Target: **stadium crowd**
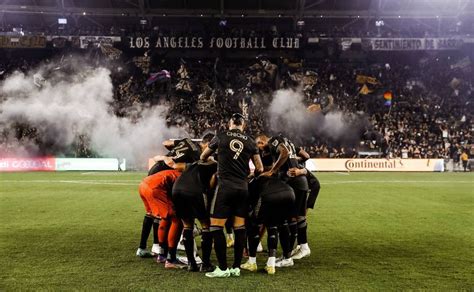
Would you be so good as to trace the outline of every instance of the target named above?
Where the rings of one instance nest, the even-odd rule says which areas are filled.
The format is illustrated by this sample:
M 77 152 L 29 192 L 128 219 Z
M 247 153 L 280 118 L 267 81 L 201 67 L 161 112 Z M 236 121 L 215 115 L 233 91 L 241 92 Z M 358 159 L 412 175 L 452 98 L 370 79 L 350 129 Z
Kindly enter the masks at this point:
M 121 57 L 124 65 L 115 67 L 112 74 L 116 101 L 113 106 L 117 115 L 128 115 L 128 109 L 138 104 L 164 104 L 169 107 L 168 124 L 186 127 L 191 137 L 198 137 L 207 129 L 221 130 L 226 126 L 224 122 L 231 112 L 242 112 L 249 119 L 248 132 L 253 135 L 269 130 L 267 109 L 276 90 L 283 88 L 301 88 L 305 105 L 317 111 L 322 108 L 322 112 L 335 111 L 346 113 L 364 112 L 371 124 L 361 135 L 359 143 L 345 144 L 326 137 L 311 136 L 302 142 L 305 150 L 313 157 L 355 157 L 365 152 L 376 153 L 380 151 L 382 156 L 409 158 L 451 158 L 458 162 L 463 149 L 471 151 L 473 128 L 473 106 L 474 82 L 470 61 L 459 64 L 464 58 L 430 55 L 418 59 L 412 58 L 402 62 L 395 57 L 384 56 L 384 62 L 356 63 L 337 62 L 327 60 L 316 63 L 310 63 L 302 59 L 273 59 L 261 56 L 255 60 L 186 59 L 174 60 L 156 54 L 146 54 L 138 57 Z M 45 60 L 25 57 L 2 59 L 0 66 L 0 81 L 15 70 L 26 72 Z M 91 157 L 95 154 L 87 148 L 87 137 L 81 137 L 67 155 Z M 373 76 L 376 80 L 376 84 L 368 84 L 368 92 L 364 92 L 356 81 L 358 75 Z M 23 135 L 33 137 L 36 132 L 31 125 L 19 125 L 16 135 L 20 140 Z M 150 74 L 162 70 L 169 71 L 171 77 L 147 84 Z M 107 53 L 95 48 L 90 55 L 107 63 Z M 389 90 L 393 96 L 392 106 L 385 106 L 382 95 Z M 5 150 L 6 133 L 2 133 L 1 147 Z

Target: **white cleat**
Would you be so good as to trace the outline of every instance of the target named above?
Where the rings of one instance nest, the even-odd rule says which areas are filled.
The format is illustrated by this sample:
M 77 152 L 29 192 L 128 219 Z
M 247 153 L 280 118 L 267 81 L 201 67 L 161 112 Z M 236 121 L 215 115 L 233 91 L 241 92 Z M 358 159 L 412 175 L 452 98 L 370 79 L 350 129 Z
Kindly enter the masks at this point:
M 159 244 L 153 244 L 152 247 L 151 252 L 157 255 L 160 254 L 160 248 Z
M 291 251 L 291 255 L 289 256 L 292 256 L 299 252 L 300 248 L 301 248 L 300 245 L 298 245 Z
M 275 267 L 279 267 L 277 268 L 284 267 L 290 267 L 294 265 L 294 262 L 292 258 L 284 259 L 285 258 L 280 258 L 276 261 L 275 266 Z
M 155 255 L 151 252 L 145 249 L 138 248 L 136 254 L 136 256 L 143 258 L 145 258 L 154 257 Z
M 310 249 L 304 249 L 300 248 L 299 251 L 294 254 L 291 258 L 297 260 L 301 259 L 305 257 L 309 257 L 311 253 Z
M 188 260 L 186 256 L 179 256 L 178 255 L 177 260 L 186 265 L 188 265 Z M 198 256 L 196 254 L 195 259 L 197 265 L 203 264 L 202 263 L 202 259 Z

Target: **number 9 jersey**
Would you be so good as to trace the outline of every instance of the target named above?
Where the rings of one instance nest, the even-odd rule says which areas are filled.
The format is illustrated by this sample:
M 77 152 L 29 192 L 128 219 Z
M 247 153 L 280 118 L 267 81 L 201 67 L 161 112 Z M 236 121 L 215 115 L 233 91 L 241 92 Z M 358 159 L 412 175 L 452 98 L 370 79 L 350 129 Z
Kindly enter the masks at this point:
M 223 183 L 235 189 L 247 189 L 247 177 L 250 173 L 249 164 L 250 158 L 254 155 L 259 154 L 254 139 L 237 129 L 232 129 L 221 133 L 214 137 L 208 146 L 212 150 L 217 151 L 218 169 L 218 177 L 221 183 Z

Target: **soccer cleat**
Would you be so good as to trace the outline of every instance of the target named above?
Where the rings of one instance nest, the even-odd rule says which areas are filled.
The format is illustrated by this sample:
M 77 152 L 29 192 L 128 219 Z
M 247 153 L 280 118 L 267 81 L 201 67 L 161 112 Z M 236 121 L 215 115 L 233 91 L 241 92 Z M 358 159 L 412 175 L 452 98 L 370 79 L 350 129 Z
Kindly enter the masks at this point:
M 187 265 L 185 265 L 176 260 L 177 261 L 168 261 L 168 259 L 165 263 L 165 269 L 182 269 L 187 267 Z
M 298 252 L 294 254 L 291 258 L 297 260 L 301 259 L 305 257 L 309 257 L 311 253 L 310 249 L 304 249 L 300 248 Z
M 166 260 L 166 256 L 162 255 L 158 255 L 156 259 L 157 263 L 165 263 L 167 259 Z
M 267 274 L 272 275 L 274 275 L 276 271 L 275 268 L 275 266 L 268 266 L 268 264 L 265 268 L 265 272 L 266 270 Z
M 187 270 L 189 272 L 198 272 L 200 271 L 200 267 L 197 265 L 188 265 Z
M 200 271 L 203 272 L 210 272 L 214 271 L 215 267 L 212 265 L 211 264 L 207 265 L 206 265 L 203 263 L 200 267 Z
M 236 267 L 238 268 L 233 268 L 229 269 L 230 275 L 231 276 L 236 277 L 240 277 L 240 268 Z
M 151 252 L 145 249 L 138 248 L 136 254 L 136 256 L 143 258 L 148 258 L 156 256 Z
M 227 269 L 223 271 L 218 267 L 216 267 L 213 272 L 209 272 L 205 274 L 206 277 L 213 278 L 226 278 L 230 276 L 230 272 L 228 268 Z
M 159 244 L 153 244 L 152 247 L 151 252 L 156 255 L 159 255 L 160 251 L 160 247 Z
M 280 268 L 281 267 L 290 267 L 294 265 L 294 262 L 292 258 L 284 259 L 286 258 L 281 258 L 276 261 L 275 266 Z
M 228 237 L 226 241 L 227 243 L 227 248 L 233 247 L 234 246 L 234 242 L 233 238 Z
M 257 264 L 255 263 L 251 263 L 248 261 L 245 263 L 240 265 L 240 268 L 246 270 L 253 272 L 257 271 Z
M 188 260 L 186 256 L 178 256 L 177 258 L 180 262 L 184 264 L 188 264 Z M 196 264 L 198 265 L 202 264 L 202 260 L 197 254 L 195 257 Z
M 292 256 L 299 252 L 300 248 L 301 248 L 300 245 L 297 245 L 296 248 L 294 248 L 291 252 L 291 256 Z

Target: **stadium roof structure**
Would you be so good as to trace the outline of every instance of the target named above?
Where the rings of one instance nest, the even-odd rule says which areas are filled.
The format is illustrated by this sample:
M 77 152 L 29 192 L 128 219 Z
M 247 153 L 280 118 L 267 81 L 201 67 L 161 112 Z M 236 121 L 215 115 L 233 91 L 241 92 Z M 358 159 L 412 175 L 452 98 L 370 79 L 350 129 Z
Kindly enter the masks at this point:
M 118 16 L 141 17 L 165 17 L 169 16 L 186 17 L 213 17 L 220 18 L 243 17 L 271 18 L 280 17 L 299 19 L 324 16 L 330 18 L 351 18 L 355 17 L 366 18 L 457 18 L 469 15 L 474 15 L 474 0 L 342 0 L 189 0 L 0 0 L 0 16 L 5 13 L 24 14 L 41 14 L 63 16 Z

